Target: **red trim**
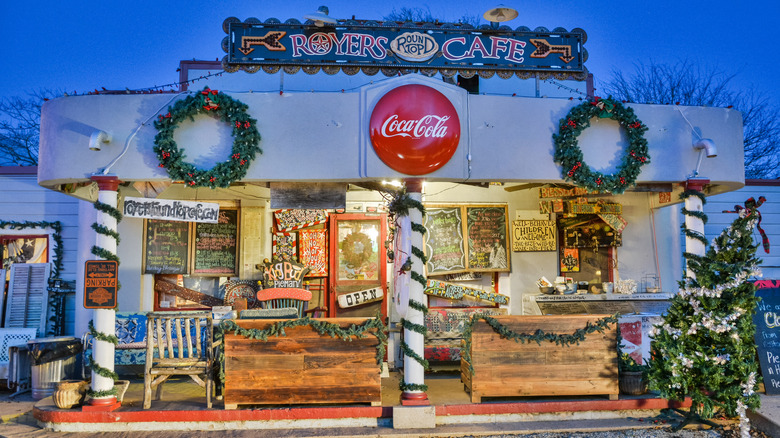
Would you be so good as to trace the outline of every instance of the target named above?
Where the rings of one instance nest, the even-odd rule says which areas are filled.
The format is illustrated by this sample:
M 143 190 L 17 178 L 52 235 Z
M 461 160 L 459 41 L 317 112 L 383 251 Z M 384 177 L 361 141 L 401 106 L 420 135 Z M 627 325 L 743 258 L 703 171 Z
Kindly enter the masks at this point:
M 780 186 L 780 179 L 745 179 L 745 186 Z
M 37 175 L 38 166 L 0 166 L 0 175 Z
M 691 190 L 702 191 L 704 187 L 710 183 L 710 179 L 698 178 L 691 178 L 686 181 L 685 186 L 686 190 Z
M 119 178 L 114 175 L 93 175 L 90 180 L 97 182 L 100 191 L 118 191 L 118 186 L 120 182 Z
M 353 418 L 393 418 L 393 408 L 389 406 L 383 407 L 356 406 L 334 407 L 293 407 L 284 409 L 268 408 L 230 410 L 213 409 L 209 410 L 192 410 L 164 411 L 154 410 L 154 402 L 151 410 L 116 411 L 112 412 L 96 411 L 61 410 L 55 407 L 52 402 L 40 402 L 33 409 L 33 416 L 41 422 L 54 423 L 179 422 L 185 423 L 206 422 L 285 420 L 307 420 Z M 509 414 L 518 413 L 538 413 L 638 410 L 654 410 L 670 408 L 685 408 L 691 406 L 691 400 L 687 399 L 683 402 L 674 402 L 659 398 L 632 398 L 611 401 L 605 400 L 554 401 L 440 405 L 436 406 L 436 416 Z
M 258 301 L 266 301 L 274 299 L 295 299 L 305 301 L 310 301 L 312 297 L 312 293 L 306 289 L 294 288 L 271 288 L 267 289 L 264 289 L 257 292 L 257 297 Z

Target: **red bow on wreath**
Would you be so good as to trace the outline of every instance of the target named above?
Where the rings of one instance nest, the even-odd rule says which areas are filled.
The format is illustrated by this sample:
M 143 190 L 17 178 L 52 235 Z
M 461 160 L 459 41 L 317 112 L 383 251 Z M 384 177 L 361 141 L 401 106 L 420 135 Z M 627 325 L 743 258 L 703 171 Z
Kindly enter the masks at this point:
M 745 201 L 745 206 L 735 205 L 733 211 L 725 210 L 722 213 L 737 213 L 742 216 L 742 211 L 745 210 L 744 214 L 747 215 L 754 211 L 759 219 L 756 226 L 762 238 L 762 245 L 766 253 L 769 253 L 770 249 L 770 244 L 767 236 L 765 232 L 761 227 L 761 215 L 757 208 L 766 201 L 765 196 L 759 196 L 758 201 L 757 201 L 752 197 Z

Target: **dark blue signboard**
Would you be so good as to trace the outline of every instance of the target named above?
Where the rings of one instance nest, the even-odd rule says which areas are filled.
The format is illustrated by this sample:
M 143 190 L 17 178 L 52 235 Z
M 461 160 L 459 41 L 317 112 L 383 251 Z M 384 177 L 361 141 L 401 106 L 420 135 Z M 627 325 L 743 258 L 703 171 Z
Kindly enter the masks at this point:
M 267 72 L 276 72 L 281 68 L 290 73 L 302 68 L 306 73 L 313 73 L 321 69 L 330 75 L 341 70 L 348 74 L 353 74 L 362 69 L 366 74 L 374 74 L 381 70 L 386 74 L 394 74 L 401 70 L 412 70 L 427 74 L 439 72 L 446 76 L 452 76 L 456 73 L 489 77 L 494 73 L 504 78 L 516 75 L 522 78 L 530 77 L 537 72 L 542 72 L 560 79 L 586 80 L 587 74 L 584 64 L 587 54 L 583 46 L 586 36 L 582 29 L 546 31 L 518 30 L 481 28 L 470 29 L 454 25 L 427 25 L 418 27 L 378 24 L 339 25 L 324 27 L 302 24 L 239 22 L 235 19 L 227 19 L 224 26 L 228 35 L 222 46 L 228 53 L 223 62 L 226 71 L 236 71 L 240 68 L 252 72 L 262 69 Z
M 754 316 L 754 321 L 756 328 L 755 337 L 762 377 L 763 376 L 766 395 L 780 395 L 780 280 L 762 280 L 754 282 L 757 286 L 756 295 L 761 298 Z

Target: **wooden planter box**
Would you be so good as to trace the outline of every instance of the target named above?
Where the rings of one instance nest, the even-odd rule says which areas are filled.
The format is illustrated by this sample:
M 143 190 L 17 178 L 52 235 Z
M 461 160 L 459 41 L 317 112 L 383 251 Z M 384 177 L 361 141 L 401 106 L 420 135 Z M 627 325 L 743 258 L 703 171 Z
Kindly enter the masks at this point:
M 309 326 L 285 329 L 286 336 L 269 337 L 267 341 L 252 339 L 227 332 L 224 337 L 225 364 L 224 401 L 225 409 L 235 409 L 238 405 L 259 404 L 357 403 L 369 403 L 373 406 L 381 406 L 381 393 L 380 368 L 376 360 L 378 339 L 369 333 L 362 339 L 354 337 L 351 342 L 321 334 Z M 246 329 L 265 329 L 280 320 L 235 320 L 239 326 Z M 345 329 L 352 324 L 363 324 L 367 318 L 332 318 L 323 320 L 338 324 Z
M 597 332 L 587 335 L 585 341 L 568 346 L 561 346 L 547 341 L 522 343 L 500 337 L 483 319 L 474 325 L 471 344 L 472 373 L 465 359 L 461 359 L 461 378 L 469 392 L 473 403 L 479 403 L 483 397 L 605 395 L 611 400 L 616 400 L 619 392 L 616 344 L 616 330 L 614 325 L 602 333 Z M 585 328 L 588 321 L 592 323 L 608 315 L 569 315 L 551 316 L 501 315 L 493 317 L 514 332 L 532 334 L 539 330 L 549 333 L 572 334 L 578 329 Z

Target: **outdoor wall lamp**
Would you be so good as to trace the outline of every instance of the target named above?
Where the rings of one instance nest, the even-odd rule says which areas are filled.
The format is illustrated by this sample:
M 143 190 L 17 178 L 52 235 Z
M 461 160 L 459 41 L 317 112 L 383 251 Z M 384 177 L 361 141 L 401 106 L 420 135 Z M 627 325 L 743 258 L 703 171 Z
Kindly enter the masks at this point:
M 96 130 L 91 134 L 89 142 L 89 149 L 95 151 L 100 151 L 103 143 L 108 144 L 111 140 L 111 135 L 104 131 Z
M 313 21 L 316 27 L 323 27 L 327 24 L 332 25 L 337 23 L 337 20 L 332 18 L 328 16 L 329 10 L 327 6 L 320 6 L 316 13 L 308 14 L 304 15 L 304 19 Z
M 717 157 L 717 151 L 713 140 L 705 138 L 701 138 L 693 143 L 693 148 L 700 151 L 705 151 L 708 158 Z
M 508 21 L 515 19 L 518 15 L 518 11 L 514 9 L 507 7 L 502 4 L 500 4 L 490 9 L 483 14 L 483 18 L 484 18 L 491 23 L 491 27 L 498 28 L 498 23 Z

